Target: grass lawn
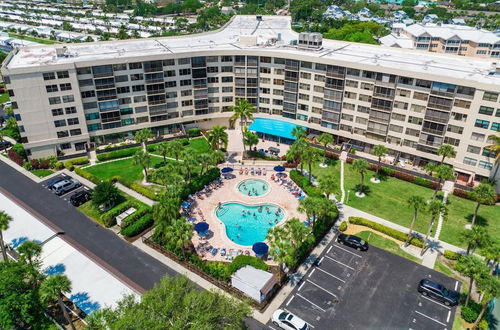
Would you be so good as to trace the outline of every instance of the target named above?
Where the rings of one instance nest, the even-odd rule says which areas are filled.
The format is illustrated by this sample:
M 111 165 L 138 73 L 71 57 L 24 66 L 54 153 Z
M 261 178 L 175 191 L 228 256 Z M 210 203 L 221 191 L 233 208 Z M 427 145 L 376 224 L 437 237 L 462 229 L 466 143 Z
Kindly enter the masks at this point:
M 10 100 L 8 93 L 4 93 L 0 94 L 0 104 L 2 104 Z
M 102 180 L 106 180 L 110 179 L 114 176 L 120 176 L 129 180 L 134 181 L 142 181 L 144 177 L 143 169 L 139 165 L 135 165 L 132 158 L 112 161 L 85 168 L 85 170 L 89 172 L 97 177 Z M 150 167 L 154 167 L 159 165 L 163 163 L 163 159 L 153 156 L 152 155 Z
M 184 146 L 183 150 L 187 150 L 190 153 L 199 154 L 210 151 L 211 149 L 210 145 L 208 143 L 205 138 L 201 137 L 202 138 L 198 138 L 190 139 L 188 145 Z M 158 155 L 160 154 L 156 151 L 153 153 Z M 173 155 L 168 155 L 169 157 L 173 157 Z
M 437 259 L 434 266 L 434 270 L 441 272 L 448 276 L 453 277 L 454 277 L 454 273 L 453 272 L 448 266 L 443 263 L 438 259 Z
M 369 231 L 363 231 L 355 235 L 360 237 L 372 245 L 385 250 L 392 253 L 408 259 L 421 264 L 421 260 L 406 252 L 401 249 L 396 242 L 388 239 Z
M 9 35 L 10 37 L 24 40 L 31 41 L 43 44 L 55 44 L 59 43 L 59 42 L 51 40 L 38 38 L 30 36 L 26 36 L 17 34 L 9 33 Z
M 78 207 L 78 210 L 88 217 L 100 224 L 102 224 L 100 217 L 104 212 L 102 212 L 96 207 L 92 204 L 92 201 L 88 201 Z M 124 199 L 122 203 L 119 204 L 121 204 L 127 201 L 133 201 L 144 206 L 147 205 L 122 192 Z
M 45 177 L 54 173 L 55 172 L 49 169 L 38 169 L 36 170 L 32 170 L 31 172 L 41 178 L 44 177 Z

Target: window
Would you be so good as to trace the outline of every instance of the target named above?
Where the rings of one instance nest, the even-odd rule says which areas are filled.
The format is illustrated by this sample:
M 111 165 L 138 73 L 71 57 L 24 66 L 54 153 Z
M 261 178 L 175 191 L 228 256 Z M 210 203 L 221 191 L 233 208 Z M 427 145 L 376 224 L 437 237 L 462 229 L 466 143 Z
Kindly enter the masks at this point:
M 489 126 L 489 121 L 477 119 L 475 122 L 475 127 L 483 128 L 487 129 Z
M 419 87 L 426 88 L 430 88 L 432 84 L 432 82 L 430 81 L 425 80 L 417 79 L 415 85 Z
M 483 100 L 487 101 L 496 102 L 498 98 L 498 93 L 491 92 L 485 91 L 483 95 Z
M 316 81 L 323 82 L 325 81 L 325 76 L 321 75 L 317 75 L 317 73 L 314 77 L 315 82 Z
M 462 134 L 463 132 L 463 127 L 452 125 L 448 125 L 447 130 L 449 132 L 455 133 L 458 134 Z
M 400 121 L 404 121 L 406 120 L 406 116 L 401 114 L 393 113 L 392 114 L 391 118 L 394 120 Z
M 402 126 L 391 124 L 389 127 L 389 131 L 391 131 L 401 133 L 403 132 L 403 126 Z
M 69 143 L 63 143 L 59 145 L 59 148 L 62 150 L 71 149 L 71 144 Z
M 68 121 L 67 122 L 68 126 L 74 125 L 78 125 L 79 123 L 79 119 L 77 118 L 70 118 L 66 120 Z
M 61 99 L 58 95 L 58 97 L 50 97 L 49 100 L 49 104 L 53 105 L 54 104 L 59 104 L 61 103 Z
M 422 124 L 422 118 L 415 117 L 411 116 L 408 117 L 408 122 L 413 124 L 420 125 Z
M 301 72 L 300 73 L 300 78 L 303 79 L 311 79 L 311 73 Z
M 130 76 L 130 80 L 132 81 L 143 80 L 144 78 L 143 74 L 139 74 L 139 73 L 137 74 L 131 74 Z
M 463 100 L 457 99 L 456 100 L 455 98 L 453 106 L 462 108 L 466 109 L 469 109 L 472 102 Z
M 62 108 L 58 108 L 56 109 L 52 109 L 51 112 L 52 110 L 52 115 L 55 116 L 63 115 L 64 113 L 63 114 L 63 110 Z
M 78 75 L 89 74 L 91 73 L 91 68 L 89 67 L 85 67 L 81 68 L 77 68 L 77 73 Z
M 480 160 L 478 167 L 481 168 L 485 169 L 490 170 L 493 168 L 493 164 L 491 162 L 481 161 Z
M 100 123 L 94 123 L 96 124 L 91 124 L 87 125 L 88 131 L 93 131 L 100 130 L 102 128 Z
M 479 114 L 490 115 L 492 115 L 494 111 L 494 108 L 490 107 L 482 106 L 480 106 L 479 110 Z
M 97 108 L 97 102 L 89 102 L 87 103 L 83 103 L 83 108 L 84 110 L 93 109 Z
M 115 82 L 119 83 L 120 82 L 127 82 L 129 78 L 128 75 L 120 75 L 115 77 Z
M 58 85 L 46 85 L 48 86 L 44 86 L 46 87 L 46 91 L 49 93 L 53 92 L 57 92 L 58 90 Z
M 190 86 L 191 84 L 191 79 L 186 79 L 188 80 L 181 80 L 180 82 L 180 86 Z
M 483 142 L 486 136 L 484 135 L 486 134 L 475 133 L 474 131 L 471 136 L 471 140 Z
M 414 94 L 413 98 L 416 99 L 426 101 L 428 100 L 428 94 L 418 92 L 414 92 Z
M 47 73 L 43 73 L 43 79 L 46 80 L 52 80 L 56 79 L 55 73 L 53 72 L 49 72 Z
M 467 152 L 477 154 L 479 154 L 481 150 L 481 148 L 476 146 L 470 145 L 468 145 L 467 150 Z
M 74 101 L 74 96 L 72 95 L 65 95 L 63 96 L 62 97 L 63 103 L 75 102 Z
M 81 97 L 84 98 L 95 97 L 96 95 L 95 96 L 95 91 L 91 90 L 93 91 L 87 91 L 81 92 Z
M 411 93 L 411 91 L 409 90 L 401 89 L 397 89 L 396 93 L 398 96 L 405 97 L 410 97 Z
M 447 137 L 444 138 L 444 143 L 447 144 L 449 144 L 453 146 L 459 146 L 460 140 L 458 139 Z
M 93 120 L 100 119 L 100 114 L 97 112 L 93 112 L 95 113 L 91 113 L 85 114 L 85 119 L 88 120 Z
M 491 130 L 498 131 L 496 132 L 500 131 L 500 123 L 494 122 L 493 121 L 491 128 Z
M 73 129 L 69 131 L 71 136 L 80 135 L 82 134 L 81 129 Z
M 129 86 L 126 86 L 122 87 L 117 87 L 117 93 L 119 94 L 128 93 L 130 92 L 130 88 Z
M 63 120 L 58 120 L 54 121 L 55 128 L 56 127 L 61 127 L 66 126 L 66 122 L 63 118 Z
M 60 84 L 60 90 L 63 91 L 72 90 L 72 88 L 71 83 L 62 83 L 64 84 Z
M 178 60 L 178 64 L 181 65 L 186 65 L 191 63 L 191 58 L 181 58 L 179 59 Z
M 58 72 L 57 73 L 57 77 L 60 79 L 69 78 L 69 72 L 67 71 L 60 71 Z
M 113 66 L 113 70 L 116 71 L 120 71 L 127 70 L 127 65 L 124 63 L 120 64 L 114 64 Z
M 65 109 L 65 113 L 68 114 L 72 114 L 77 112 L 76 107 L 72 106 L 73 107 L 66 107 Z
M 188 90 L 182 90 L 181 92 L 181 96 L 183 97 L 187 96 L 191 96 L 192 94 L 192 90 L 190 89 Z
M 69 135 L 68 131 L 59 131 L 57 132 L 56 133 L 58 138 L 62 138 L 70 136 Z

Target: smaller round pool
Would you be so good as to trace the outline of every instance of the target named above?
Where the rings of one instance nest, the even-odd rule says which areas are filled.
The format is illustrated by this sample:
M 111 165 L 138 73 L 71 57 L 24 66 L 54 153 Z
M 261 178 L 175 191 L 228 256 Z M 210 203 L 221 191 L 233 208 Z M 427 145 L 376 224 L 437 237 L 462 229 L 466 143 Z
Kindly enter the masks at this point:
M 244 180 L 238 184 L 238 190 L 243 194 L 247 196 L 254 197 L 256 197 L 264 195 L 269 191 L 269 187 L 268 183 L 263 180 L 257 179 L 248 179 Z

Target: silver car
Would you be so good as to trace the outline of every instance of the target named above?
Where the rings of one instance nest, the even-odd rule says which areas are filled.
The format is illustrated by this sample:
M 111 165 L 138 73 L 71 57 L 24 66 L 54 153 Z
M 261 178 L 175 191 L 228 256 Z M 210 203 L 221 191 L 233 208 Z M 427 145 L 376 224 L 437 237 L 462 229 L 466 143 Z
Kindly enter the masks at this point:
M 72 190 L 81 186 L 81 184 L 78 180 L 74 179 L 67 179 L 69 180 L 64 180 L 57 183 L 52 186 L 52 191 L 57 195 L 62 195 Z

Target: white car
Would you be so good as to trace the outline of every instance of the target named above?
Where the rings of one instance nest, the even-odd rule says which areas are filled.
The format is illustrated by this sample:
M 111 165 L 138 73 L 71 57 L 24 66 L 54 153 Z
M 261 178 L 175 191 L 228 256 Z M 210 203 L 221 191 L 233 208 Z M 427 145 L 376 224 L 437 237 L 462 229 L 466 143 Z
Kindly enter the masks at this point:
M 272 323 L 277 326 L 283 329 L 290 330 L 310 330 L 309 326 L 306 322 L 295 315 L 291 313 L 285 311 L 281 309 L 277 309 L 273 314 L 272 319 Z

